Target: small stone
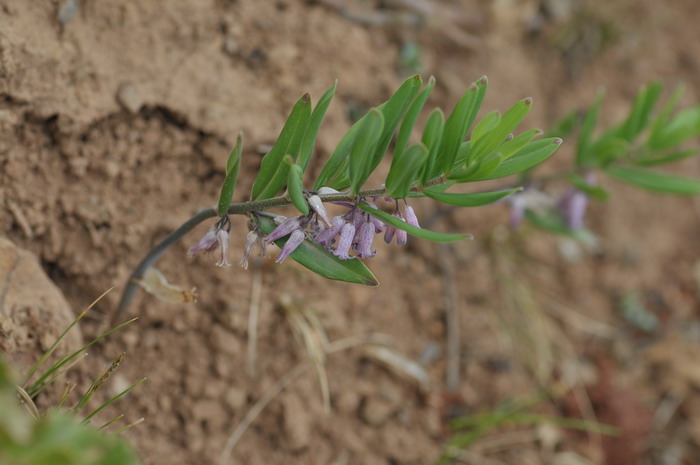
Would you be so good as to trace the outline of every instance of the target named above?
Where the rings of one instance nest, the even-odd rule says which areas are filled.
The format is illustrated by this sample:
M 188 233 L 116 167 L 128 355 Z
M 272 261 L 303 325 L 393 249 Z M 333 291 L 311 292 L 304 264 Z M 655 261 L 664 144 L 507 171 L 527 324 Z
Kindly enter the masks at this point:
M 361 406 L 360 415 L 361 419 L 370 426 L 382 426 L 395 413 L 396 409 L 394 405 L 389 401 L 378 396 L 372 396 L 365 399 Z
M 224 40 L 223 49 L 226 54 L 230 56 L 235 56 L 239 55 L 240 47 L 239 43 L 237 39 L 231 35 L 226 35 Z
M 77 0 L 67 0 L 63 2 L 58 11 L 57 18 L 61 24 L 65 24 L 72 20 L 76 16 L 79 11 L 79 5 Z
M 133 114 L 137 114 L 144 104 L 143 99 L 137 88 L 131 83 L 127 83 L 120 86 L 117 95 L 117 99 L 123 107 Z
M 224 402 L 229 406 L 235 411 L 241 410 L 247 403 L 248 398 L 246 393 L 244 390 L 236 388 L 229 388 L 224 395 Z

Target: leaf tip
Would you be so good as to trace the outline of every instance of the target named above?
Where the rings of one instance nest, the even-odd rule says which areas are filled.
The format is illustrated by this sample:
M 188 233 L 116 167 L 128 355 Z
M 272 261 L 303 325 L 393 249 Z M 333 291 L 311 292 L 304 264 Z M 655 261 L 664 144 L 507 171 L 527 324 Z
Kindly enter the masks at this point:
M 563 143 L 563 139 L 561 138 L 555 138 L 553 141 L 554 144 L 557 145 L 561 145 Z
M 488 79 L 486 75 L 484 75 L 476 82 L 481 85 L 485 85 L 488 84 Z
M 524 99 L 524 104 L 529 106 L 532 105 L 533 101 L 533 99 L 532 97 L 528 97 Z
M 309 93 L 307 92 L 308 93 L 304 93 L 300 99 L 301 102 L 305 104 L 310 103 L 311 99 L 311 97 Z

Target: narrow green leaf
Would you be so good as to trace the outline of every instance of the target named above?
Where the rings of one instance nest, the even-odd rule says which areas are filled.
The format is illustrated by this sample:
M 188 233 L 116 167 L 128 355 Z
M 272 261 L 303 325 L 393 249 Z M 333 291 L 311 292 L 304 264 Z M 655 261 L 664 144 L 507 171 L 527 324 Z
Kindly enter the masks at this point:
M 311 114 L 308 127 L 301 143 L 299 158 L 299 164 L 305 172 L 311 158 L 319 129 L 325 115 L 333 97 L 337 86 L 337 79 L 334 84 L 324 93 L 314 108 Z
M 524 190 L 521 187 L 491 192 L 469 193 L 448 193 L 436 192 L 429 188 L 422 191 L 426 196 L 432 198 L 437 201 L 445 204 L 462 207 L 478 207 L 496 202 L 517 192 Z
M 522 149 L 536 137 L 543 132 L 537 129 L 533 129 L 524 132 L 516 136 L 512 139 L 504 142 L 495 149 L 495 151 L 501 154 L 504 159 L 507 159 Z
M 666 155 L 658 156 L 654 156 L 650 155 L 642 157 L 633 158 L 632 161 L 636 164 L 642 166 L 651 166 L 670 163 L 682 160 L 696 155 L 699 153 L 697 149 L 688 149 Z
M 449 172 L 452 173 L 456 170 L 460 170 L 468 165 L 471 166 L 466 160 L 471 160 L 469 157 L 471 142 L 469 141 L 464 141 L 460 146 L 457 153 L 454 164 L 452 168 Z
M 372 154 L 380 140 L 384 126 L 384 118 L 382 113 L 377 109 L 372 109 L 368 113 L 359 129 L 352 146 L 349 157 L 349 170 L 351 185 L 351 194 L 357 194 L 360 190 L 372 171 Z
M 563 141 L 558 138 L 549 138 L 531 142 L 526 146 L 508 159 L 502 162 L 495 171 L 484 177 L 479 179 L 482 180 L 494 179 L 511 175 L 531 168 L 541 163 L 556 151 Z
M 428 150 L 426 146 L 422 144 L 414 144 L 405 151 L 402 156 L 397 159 L 395 158 L 385 182 L 387 195 L 396 199 L 400 199 L 404 198 L 408 195 L 413 184 L 420 172 L 428 157 Z
M 298 157 L 301 144 L 308 127 L 311 113 L 311 101 L 308 92 L 298 100 L 292 110 L 277 140 L 271 150 L 263 157 L 258 175 L 253 185 L 251 196 L 252 200 L 259 200 L 269 198 L 273 196 L 284 187 L 288 177 L 289 166 L 283 162 L 284 156 L 288 154 L 296 161 Z
M 227 167 L 226 176 L 222 186 L 219 198 L 217 211 L 219 216 L 222 216 L 226 214 L 234 193 L 240 166 L 241 155 L 243 146 L 243 141 L 242 134 L 239 134 L 238 136 L 236 145 L 229 156 L 227 163 Z
M 499 153 L 492 153 L 487 155 L 479 160 L 479 167 L 469 179 L 465 179 L 461 182 L 468 181 L 477 181 L 485 179 L 499 167 L 503 161 L 503 156 Z
M 608 193 L 606 190 L 599 186 L 589 184 L 585 179 L 578 175 L 572 175 L 569 179 L 573 185 L 577 189 L 585 193 L 596 200 L 601 201 L 606 201 L 608 198 Z
M 400 156 L 407 146 L 414 127 L 419 116 L 427 100 L 435 85 L 435 78 L 431 76 L 425 88 L 420 92 L 411 105 L 401 123 L 394 150 L 394 157 Z
M 684 87 L 680 84 L 674 91 L 653 123 L 650 133 L 650 139 L 654 137 L 652 136 L 667 125 L 671 119 L 671 115 L 677 106 L 684 92 Z
M 501 117 L 497 126 L 491 130 L 486 132 L 483 136 L 477 138 L 476 134 L 472 136 L 472 145 L 471 150 L 474 157 L 479 158 L 491 154 L 498 146 L 502 144 L 508 135 L 512 133 L 522 121 L 529 112 L 532 107 L 532 98 L 525 98 L 514 105 Z
M 591 144 L 591 137 L 597 123 L 601 106 L 604 100 L 605 92 L 600 90 L 593 104 L 588 111 L 583 121 L 582 126 L 577 145 L 576 152 L 576 165 L 586 167 L 591 165 L 595 157 L 595 153 L 590 150 Z
M 582 122 L 583 116 L 581 109 L 574 109 L 552 125 L 547 131 L 545 137 L 558 137 L 563 139 L 568 136 L 576 130 Z
M 287 155 L 284 160 L 290 167 L 287 188 L 289 196 L 295 206 L 301 213 L 305 215 L 309 213 L 309 207 L 303 192 L 303 172 L 302 167 L 294 163 L 291 156 Z
M 325 164 L 314 185 L 314 190 L 317 190 L 325 186 L 334 188 L 340 190 L 347 188 L 350 184 L 349 172 L 349 157 L 355 138 L 368 115 L 366 114 L 351 127 L 346 133 L 336 147 L 331 156 Z
M 662 173 L 634 168 L 615 166 L 607 167 L 607 173 L 618 179 L 644 188 L 650 190 L 665 193 L 685 195 L 693 195 L 700 194 L 700 181 L 696 180 L 678 177 Z
M 481 167 L 481 161 L 474 161 L 465 168 L 459 171 L 455 171 L 447 176 L 448 179 L 454 181 L 458 183 L 466 182 L 469 180 L 473 179 L 475 173 L 479 171 Z
M 672 149 L 686 140 L 695 136 L 700 135 L 700 106 L 683 111 L 680 113 L 667 124 L 651 134 L 648 143 L 649 148 L 656 151 Z
M 600 166 L 606 166 L 615 160 L 625 156 L 629 151 L 630 142 L 622 138 L 608 135 L 603 137 L 594 144 L 592 146 L 590 150 Z
M 383 116 L 383 131 L 380 139 L 375 148 L 370 162 L 368 170 L 370 174 L 379 164 L 387 151 L 396 130 L 421 87 L 422 81 L 419 75 L 414 75 L 406 80 L 392 96 L 382 105 L 379 108 Z
M 647 125 L 651 112 L 656 104 L 662 90 L 662 86 L 658 83 L 652 83 L 639 92 L 632 107 L 630 114 L 621 129 L 621 136 L 631 143 Z
M 435 108 L 431 113 L 425 125 L 422 137 L 422 143 L 428 148 L 428 157 L 419 176 L 422 185 L 426 184 L 430 180 L 429 173 L 432 172 L 438 157 L 438 152 L 440 148 L 443 135 L 445 121 L 444 114 L 440 108 Z
M 464 142 L 478 112 L 486 92 L 488 81 L 485 76 L 472 85 L 468 91 L 462 96 L 445 123 L 445 128 L 439 152 L 439 158 L 427 176 L 431 178 L 437 176 L 442 170 L 447 174 L 451 171 L 460 145 Z
M 417 237 L 429 240 L 435 242 L 450 242 L 470 238 L 473 236 L 466 234 L 452 234 L 440 233 L 412 226 L 404 221 L 393 216 L 383 211 L 371 207 L 363 202 L 358 203 L 359 208 L 377 218 L 383 222 L 399 229 L 404 230 L 408 233 Z
M 310 270 L 328 279 L 373 286 L 380 284 L 372 273 L 361 260 L 340 260 L 321 245 L 306 239 L 289 257 Z M 277 227 L 271 218 L 259 216 L 255 218 L 262 232 L 268 235 Z M 283 238 L 274 243 L 282 249 L 288 238 Z
M 479 140 L 486 136 L 489 132 L 494 130 L 500 123 L 501 119 L 501 115 L 499 111 L 493 110 L 485 115 L 476 125 L 471 135 L 470 139 L 473 145 Z

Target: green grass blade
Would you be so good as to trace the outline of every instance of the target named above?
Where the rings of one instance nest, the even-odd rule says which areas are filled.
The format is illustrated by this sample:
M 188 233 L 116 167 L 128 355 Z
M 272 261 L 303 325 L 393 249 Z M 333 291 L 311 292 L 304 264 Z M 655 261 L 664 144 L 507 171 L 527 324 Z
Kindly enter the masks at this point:
M 106 402 L 101 405 L 84 418 L 82 422 L 84 424 L 88 423 L 91 419 L 101 411 L 116 401 L 147 380 L 145 376 L 127 388 Z

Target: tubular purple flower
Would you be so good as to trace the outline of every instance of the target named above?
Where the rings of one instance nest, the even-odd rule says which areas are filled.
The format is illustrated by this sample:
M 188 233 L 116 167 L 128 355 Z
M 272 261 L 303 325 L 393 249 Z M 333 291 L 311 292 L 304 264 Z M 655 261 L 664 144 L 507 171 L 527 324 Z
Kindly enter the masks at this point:
M 370 221 L 374 224 L 376 233 L 380 233 L 385 230 L 384 229 L 386 225 L 378 219 L 371 215 L 369 215 L 370 219 Z M 367 201 L 366 203 L 371 207 L 377 209 L 379 209 L 378 208 L 375 203 Z
M 357 248 L 356 248 L 359 258 L 370 258 L 376 255 L 376 250 L 371 250 L 371 248 L 375 233 L 375 225 L 370 221 L 368 221 L 362 225 L 360 229 Z
M 511 206 L 509 218 L 509 226 L 512 231 L 516 231 L 519 227 L 524 217 L 526 206 L 526 197 L 521 194 L 515 194 L 509 202 Z
M 276 260 L 276 263 L 282 263 L 292 252 L 298 248 L 305 239 L 306 235 L 301 229 L 297 229 L 291 233 L 290 237 L 284 245 Z
M 188 250 L 188 255 L 192 256 L 196 254 L 197 252 L 204 251 L 208 253 L 214 251 L 218 247 L 217 234 L 217 228 L 211 228 L 197 243 Z
M 259 243 L 259 236 L 257 231 L 248 231 L 247 237 L 243 256 L 239 263 L 246 271 L 248 268 L 249 260 L 252 249 L 256 243 Z
M 223 229 L 219 229 L 216 233 L 216 238 L 218 243 L 219 255 L 219 261 L 215 264 L 220 267 L 231 267 L 227 260 L 227 254 L 229 233 Z
M 346 222 L 342 216 L 335 216 L 331 222 L 331 226 L 317 233 L 314 237 L 314 241 L 322 245 L 327 247 L 333 245 L 336 237 L 340 232 L 343 226 Z
M 588 195 L 581 191 L 572 189 L 566 192 L 560 202 L 559 207 L 568 228 L 574 230 L 584 229 L 585 212 L 588 204 Z
M 270 243 L 281 238 L 290 234 L 295 231 L 300 229 L 301 227 L 298 217 L 292 217 L 286 219 L 280 224 L 269 234 L 265 238 L 265 243 Z
M 395 227 L 391 226 L 387 226 L 384 236 L 384 241 L 388 244 L 390 244 L 397 230 Z
M 410 225 L 415 227 L 420 228 L 420 226 L 416 215 L 412 207 L 407 205 L 405 209 L 405 221 Z
M 331 226 L 331 222 L 329 218 L 323 203 L 318 195 L 311 195 L 307 201 L 309 205 L 316 213 L 327 226 Z
M 397 236 L 397 244 L 400 245 L 404 245 L 406 244 L 408 239 L 408 235 L 406 231 L 399 229 L 397 229 L 396 238 Z
M 354 258 L 348 255 L 349 250 L 350 251 L 355 233 L 355 226 L 351 223 L 346 223 L 342 228 L 340 235 L 339 243 L 337 247 L 333 253 L 340 259 L 345 260 Z

